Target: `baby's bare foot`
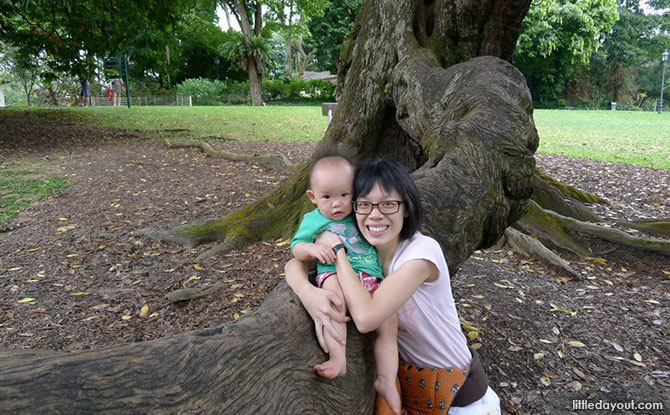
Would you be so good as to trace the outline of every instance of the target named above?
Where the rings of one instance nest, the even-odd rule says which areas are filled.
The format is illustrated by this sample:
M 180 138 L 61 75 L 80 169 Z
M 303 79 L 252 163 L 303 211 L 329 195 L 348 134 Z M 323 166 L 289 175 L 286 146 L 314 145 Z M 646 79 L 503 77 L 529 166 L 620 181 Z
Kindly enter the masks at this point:
M 346 361 L 340 362 L 332 359 L 327 361 L 320 364 L 314 366 L 314 370 L 321 376 L 325 378 L 332 379 L 346 375 Z
M 391 379 L 387 380 L 384 378 L 378 376 L 374 383 L 374 387 L 377 393 L 381 395 L 386 401 L 389 407 L 393 412 L 395 414 L 399 415 L 402 409 L 401 400 L 399 393 L 396 386 L 396 379 Z

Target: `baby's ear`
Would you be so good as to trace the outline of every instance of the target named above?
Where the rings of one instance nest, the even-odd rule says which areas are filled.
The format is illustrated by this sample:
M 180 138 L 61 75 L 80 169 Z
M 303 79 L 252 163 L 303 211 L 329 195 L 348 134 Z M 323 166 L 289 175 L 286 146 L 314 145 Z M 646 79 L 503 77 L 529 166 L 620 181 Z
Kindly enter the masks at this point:
M 315 196 L 312 190 L 310 189 L 309 188 L 306 192 L 307 195 L 311 202 L 315 204 L 317 203 L 316 200 Z

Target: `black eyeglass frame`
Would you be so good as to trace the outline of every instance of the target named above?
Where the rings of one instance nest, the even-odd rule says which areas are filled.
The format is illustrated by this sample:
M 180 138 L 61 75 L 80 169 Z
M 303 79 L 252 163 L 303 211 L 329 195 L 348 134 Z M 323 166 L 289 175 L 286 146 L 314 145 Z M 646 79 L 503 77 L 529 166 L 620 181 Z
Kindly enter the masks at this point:
M 397 213 L 399 211 L 400 207 L 404 202 L 403 200 L 385 200 L 378 203 L 374 203 L 363 201 L 359 203 L 367 203 L 371 205 L 370 212 L 361 212 L 357 210 L 357 204 L 359 201 L 354 201 L 352 202 L 354 213 L 362 215 L 370 215 L 376 206 L 381 214 L 388 215 Z M 396 203 L 396 209 L 392 212 L 388 212 L 382 211 L 381 204 L 390 202 Z

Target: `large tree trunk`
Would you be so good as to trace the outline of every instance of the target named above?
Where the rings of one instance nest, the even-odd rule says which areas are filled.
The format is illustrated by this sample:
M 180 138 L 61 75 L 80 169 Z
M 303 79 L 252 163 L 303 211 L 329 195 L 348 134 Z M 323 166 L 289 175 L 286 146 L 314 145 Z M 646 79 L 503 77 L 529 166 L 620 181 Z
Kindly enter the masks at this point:
M 290 33 L 286 35 L 285 44 L 285 53 L 284 72 L 287 77 L 292 77 L 292 67 L 291 69 L 292 61 L 292 41 Z
M 2 79 L 0 79 L 0 108 L 5 107 L 6 107 L 4 92 L 4 87 L 2 83 Z
M 509 63 L 530 0 L 429 1 L 365 0 L 360 9 L 352 35 L 344 43 L 338 80 L 341 90 L 340 104 L 323 142 L 348 144 L 364 156 L 383 154 L 401 161 L 414 173 L 426 212 L 425 231 L 440 241 L 453 272 L 476 249 L 492 245 L 502 236 L 506 227 L 525 214 L 535 169 L 533 154 L 539 142 L 533 121 L 530 94 L 520 73 Z M 0 409 L 29 413 L 51 408 L 57 412 L 180 413 L 284 413 L 371 414 L 373 365 L 369 337 L 350 332 L 348 346 L 349 358 L 346 378 L 333 381 L 320 380 L 309 367 L 321 359 L 311 325 L 294 297 L 283 288 L 269 297 L 260 311 L 222 328 L 134 345 L 70 355 L 22 352 L 17 359 L 0 354 Z M 307 169 L 304 165 L 280 187 L 252 205 L 218 221 L 167 231 L 145 231 L 156 238 L 194 245 L 208 241 L 223 241 L 222 250 L 260 239 L 292 236 L 302 215 L 311 207 L 305 195 Z
M 249 79 L 249 86 L 250 96 L 251 102 L 253 106 L 259 106 L 263 105 L 262 93 L 261 76 L 259 72 L 254 58 L 247 58 L 247 64 Z
M 254 16 L 254 31 L 252 35 L 251 23 L 249 19 L 248 9 L 246 0 L 236 0 L 236 4 L 239 17 L 239 21 L 244 38 L 244 42 L 246 53 L 246 67 L 249 78 L 249 89 L 250 99 L 253 106 L 258 106 L 263 105 L 261 80 L 262 78 L 262 68 L 259 67 L 257 59 L 252 52 L 251 43 L 251 36 L 259 36 L 262 28 L 262 23 L 261 6 L 256 1 Z
M 347 349 L 349 376 L 331 382 L 318 377 L 310 366 L 325 359 L 315 340 L 312 322 L 287 285 L 282 285 L 257 311 L 233 323 L 209 329 L 142 343 L 69 354 L 49 351 L 11 350 L 0 351 L 0 414 L 224 414 L 247 415 L 270 414 L 359 414 L 372 413 L 373 400 L 374 362 L 372 355 L 372 342 L 374 335 L 355 335 L 351 324 Z

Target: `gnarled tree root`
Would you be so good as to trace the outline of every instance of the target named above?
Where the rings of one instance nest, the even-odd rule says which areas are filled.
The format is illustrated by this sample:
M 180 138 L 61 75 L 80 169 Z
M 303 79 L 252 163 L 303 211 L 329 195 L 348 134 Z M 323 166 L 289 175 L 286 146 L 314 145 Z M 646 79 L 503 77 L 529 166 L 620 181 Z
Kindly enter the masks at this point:
M 547 248 L 538 240 L 509 227 L 505 231 L 505 240 L 510 247 L 520 253 L 526 256 L 540 259 L 545 261 L 566 271 L 577 280 L 582 280 L 583 276 L 577 272 L 570 266 L 569 262 L 565 260 Z
M 170 230 L 146 228 L 135 231 L 137 234 L 164 242 L 193 247 L 210 242 L 222 242 L 205 252 L 198 257 L 198 261 L 205 259 L 213 255 L 222 254 L 260 240 L 283 238 L 288 238 L 296 232 L 300 218 L 314 207 L 304 193 L 307 187 L 307 178 L 308 172 L 307 165 L 303 164 L 298 172 L 294 174 L 281 186 L 273 191 L 265 197 L 223 218 L 193 225 L 184 225 Z
M 548 176 L 539 169 L 536 169 L 533 178 L 534 191 L 531 199 L 543 208 L 552 210 L 562 215 L 572 217 L 582 221 L 595 222 L 599 222 L 602 220 L 583 203 L 598 203 L 607 204 L 605 200 L 596 195 L 591 194 L 559 182 Z
M 590 256 L 592 252 L 577 242 L 558 218 L 563 216 L 548 210 L 542 208 L 538 204 L 531 200 L 529 202 L 527 214 L 516 223 L 523 231 L 529 234 L 536 234 L 544 238 L 548 239 L 557 246 L 582 256 Z
M 555 244 L 562 248 L 570 250 L 584 256 L 590 254 L 589 250 L 580 251 L 584 249 L 579 243 L 575 241 L 571 234 L 575 232 L 597 237 L 617 244 L 645 251 L 656 253 L 670 257 L 670 241 L 657 238 L 634 237 L 620 230 L 600 225 L 581 221 L 558 214 L 552 211 L 546 210 L 530 201 L 528 214 L 517 223 L 528 232 L 535 232 L 550 239 Z M 555 230 L 549 233 L 548 229 Z M 556 235 L 562 236 L 558 239 Z
M 663 236 L 670 237 L 670 219 L 645 219 L 629 222 L 618 222 L 617 224 L 624 227 L 629 228 L 635 229 L 646 233 L 652 235 Z
M 286 172 L 291 172 L 295 171 L 295 167 L 286 156 L 282 154 L 268 155 L 244 155 L 220 151 L 213 149 L 209 143 L 203 141 L 195 142 L 173 142 L 167 139 L 164 139 L 165 144 L 170 148 L 199 148 L 205 153 L 210 156 L 222 158 L 227 160 L 236 161 L 250 162 L 270 167 Z

